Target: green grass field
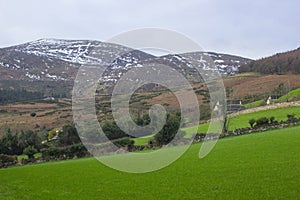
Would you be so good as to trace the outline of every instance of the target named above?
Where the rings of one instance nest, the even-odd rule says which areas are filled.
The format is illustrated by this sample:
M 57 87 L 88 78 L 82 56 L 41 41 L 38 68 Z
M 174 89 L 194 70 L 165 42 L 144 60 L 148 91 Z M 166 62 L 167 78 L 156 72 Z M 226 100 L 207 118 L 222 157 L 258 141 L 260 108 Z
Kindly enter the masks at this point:
M 266 101 L 263 99 L 262 100 L 258 100 L 244 105 L 247 109 L 261 106 L 262 103 Z
M 266 117 L 271 118 L 269 117 L 274 116 L 276 121 L 287 120 L 287 114 L 295 114 L 296 117 L 300 117 L 300 107 L 288 107 L 284 108 L 281 108 L 269 110 L 260 111 L 246 114 L 243 114 L 229 119 L 229 130 L 234 130 L 238 128 L 241 128 L 250 127 L 249 122 L 250 119 L 257 119 L 261 117 Z M 209 124 L 200 124 L 198 127 L 198 133 L 206 133 L 208 130 Z M 191 137 L 194 133 L 192 132 L 193 128 L 189 127 L 181 129 L 186 132 L 186 136 L 184 137 Z
M 267 117 L 269 118 L 273 116 L 276 118 L 274 119 L 278 121 L 285 120 L 283 121 L 287 120 L 287 114 L 295 114 L 296 117 L 300 117 L 300 107 L 287 107 L 285 108 L 281 108 L 269 110 L 260 111 L 242 115 L 240 115 L 236 117 L 231 118 L 229 124 L 229 128 L 230 130 L 234 130 L 238 128 L 249 127 L 250 127 L 249 122 L 249 120 L 253 118 L 256 119 L 260 118 L 261 117 Z
M 300 185 L 300 127 L 293 127 L 284 129 L 222 139 L 217 144 L 211 153 L 203 159 L 198 158 L 199 149 L 201 144 L 195 144 L 178 160 L 168 167 L 156 172 L 144 174 L 129 174 L 113 170 L 101 164 L 93 158 L 48 163 L 9 168 L 0 170 L 0 199 L 7 199 L 133 199 L 250 199 L 299 199 Z
M 149 142 L 148 141 L 154 138 L 154 135 L 150 135 L 150 136 L 141 137 L 139 138 L 135 138 L 133 139 L 135 143 L 133 144 L 138 145 L 145 145 Z
M 291 101 L 291 100 L 295 100 L 297 97 L 299 100 L 300 94 L 300 88 L 296 89 L 291 91 L 287 94 L 280 97 L 279 99 L 275 100 L 276 103 L 285 102 L 288 100 Z M 244 105 L 247 109 L 261 106 L 261 104 L 267 100 L 263 99 L 262 100 L 258 100 Z
M 291 100 L 295 98 L 300 96 L 300 88 L 296 89 L 291 91 L 287 94 L 281 97 L 274 102 L 283 102 L 289 100 Z

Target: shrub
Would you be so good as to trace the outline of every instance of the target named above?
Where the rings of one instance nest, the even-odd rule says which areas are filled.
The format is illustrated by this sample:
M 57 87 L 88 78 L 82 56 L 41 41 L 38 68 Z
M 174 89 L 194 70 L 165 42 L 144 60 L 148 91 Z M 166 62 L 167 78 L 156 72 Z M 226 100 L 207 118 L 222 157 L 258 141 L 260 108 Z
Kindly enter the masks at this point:
M 43 160 L 56 160 L 67 159 L 71 159 L 75 157 L 81 158 L 89 155 L 89 153 L 83 144 L 75 144 L 66 147 L 62 147 L 56 148 L 58 147 L 53 147 L 41 150 Z
M 134 147 L 134 141 L 127 137 L 128 138 L 123 138 L 111 141 L 117 146 L 120 147 L 127 147 L 129 150 L 132 149 L 133 145 Z
M 249 123 L 251 127 L 252 129 L 253 127 L 256 122 L 256 120 L 255 119 L 251 119 L 250 118 Z
M 111 123 L 107 122 L 107 123 L 102 124 L 102 129 L 105 134 L 108 138 L 108 139 L 113 140 L 122 138 L 127 136 L 126 133 L 123 132 L 115 122 Z
M 36 115 L 35 111 L 34 113 L 33 111 L 30 115 L 31 117 L 35 117 Z
M 76 144 L 72 145 L 66 148 L 66 152 L 68 153 L 67 157 L 70 158 L 74 158 L 75 156 L 79 158 L 85 157 L 85 156 L 89 155 L 88 151 L 87 150 L 83 144 Z
M 17 134 L 13 135 L 12 134 L 10 130 L 10 128 L 0 140 L 0 154 L 13 155 L 17 155 L 22 154 L 23 150 L 18 143 L 18 136 Z
M 0 154 L 0 168 L 11 166 L 15 165 L 17 162 L 17 157 L 15 156 L 11 156 L 3 154 Z
M 50 140 L 56 136 L 57 134 L 55 130 L 52 130 L 48 132 L 48 138 L 47 136 L 48 140 Z
M 154 138 L 153 144 L 157 145 L 159 146 L 168 144 L 171 140 L 172 141 L 176 134 L 180 126 L 180 122 L 181 118 L 180 113 L 176 113 L 174 114 L 168 113 L 167 116 L 166 123 L 160 132 L 155 135 Z
M 297 121 L 297 117 L 296 119 L 295 114 L 287 114 L 287 119 L 288 117 L 287 122 L 293 122 Z
M 76 129 L 74 125 L 69 124 L 65 124 L 62 129 L 62 131 L 58 136 L 58 143 L 62 146 L 67 146 L 79 143 L 81 142 L 80 138 Z
M 42 157 L 42 159 L 47 160 L 53 160 L 62 159 L 63 157 L 61 151 L 61 149 L 59 148 L 53 147 L 52 147 L 45 149 L 41 149 Z
M 34 157 L 34 153 L 35 155 L 38 151 L 32 146 L 28 146 L 28 147 L 24 149 L 23 153 L 28 156 L 29 159 L 33 159 Z
M 272 116 L 270 118 L 270 123 L 273 124 L 274 124 L 275 120 L 275 118 L 276 117 Z
M 269 119 L 266 117 L 262 117 L 256 120 L 256 126 L 262 126 L 270 124 L 269 123 Z

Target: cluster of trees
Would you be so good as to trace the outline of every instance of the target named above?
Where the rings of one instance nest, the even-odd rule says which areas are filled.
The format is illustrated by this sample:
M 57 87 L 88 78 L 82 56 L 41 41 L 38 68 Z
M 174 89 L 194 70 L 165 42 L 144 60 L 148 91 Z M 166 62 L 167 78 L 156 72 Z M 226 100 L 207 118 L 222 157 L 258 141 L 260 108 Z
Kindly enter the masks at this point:
M 45 95 L 41 92 L 36 92 L 28 91 L 22 88 L 23 89 L 4 89 L 0 90 L 0 104 L 14 102 L 24 101 L 38 99 L 42 99 L 44 96 Z
M 158 146 L 165 145 L 169 143 L 173 140 L 179 129 L 181 120 L 181 113 L 179 112 L 175 112 L 177 113 L 167 113 L 166 123 L 160 132 L 155 135 L 153 140 L 149 142 Z
M 180 126 L 181 120 L 181 113 L 179 112 L 168 112 L 166 118 L 166 123 L 160 132 L 155 135 L 153 140 L 150 141 L 151 146 L 159 146 L 167 144 L 171 141 L 172 141 L 174 137 L 177 133 Z M 134 142 L 130 136 L 129 136 L 121 130 L 115 122 L 107 122 L 102 124 L 102 128 L 106 136 L 111 140 L 118 146 L 128 147 L 129 149 L 133 146 Z M 134 119 L 135 123 L 140 126 L 144 126 L 149 124 L 150 122 L 150 118 L 148 114 L 146 114 L 141 116 L 139 115 Z M 141 135 L 143 134 L 142 132 Z
M 112 122 L 107 122 L 109 121 L 102 123 L 101 126 L 103 131 L 107 137 L 108 139 L 113 140 L 117 140 L 117 139 L 129 137 L 129 135 L 128 135 L 122 130 L 120 128 L 114 121 Z M 149 124 L 150 122 L 150 116 L 147 114 L 142 115 L 142 117 L 139 113 L 134 119 L 134 122 L 139 126 L 145 126 Z M 144 133 L 141 133 L 141 137 L 142 135 Z
M 20 155 L 24 153 L 25 149 L 29 147 L 32 148 L 36 149 L 38 151 L 42 147 L 41 143 L 41 139 L 36 132 L 30 131 L 21 131 L 21 133 L 12 134 L 10 130 L 8 130 L 5 134 L 0 140 L 0 154 L 13 155 Z
M 275 55 L 270 57 L 261 59 L 256 61 L 252 61 L 252 62 L 246 65 L 240 67 L 240 72 L 258 72 L 264 74 L 277 74 L 296 73 L 300 73 L 300 47 L 299 49 L 292 51 Z
M 69 124 L 65 124 L 62 129 L 58 135 L 57 146 L 64 147 L 71 145 L 77 144 L 81 143 L 81 141 L 77 131 L 74 125 Z
M 28 156 L 29 160 L 34 160 L 34 155 L 39 152 L 42 154 L 42 159 L 46 160 L 59 159 L 65 159 L 77 157 L 82 157 L 90 155 L 87 150 L 81 142 L 81 140 L 74 125 L 67 124 L 59 131 L 49 131 L 47 135 L 41 137 L 37 132 L 29 131 L 21 131 L 21 133 L 12 134 L 9 129 L 0 140 L 0 154 L 10 156 L 20 155 L 24 154 Z M 152 141 L 150 141 L 152 147 L 155 146 L 161 146 L 170 143 L 174 138 L 180 126 L 181 120 L 181 112 L 174 112 L 172 113 L 167 113 L 166 119 L 166 123 L 160 132 L 155 135 Z M 130 151 L 134 146 L 133 138 L 127 135 L 119 128 L 115 122 L 105 122 L 102 126 L 103 129 L 108 138 L 118 147 L 125 147 Z M 144 115 L 133 120 L 139 125 L 144 126 L 150 124 L 150 119 L 149 115 Z M 42 144 L 43 139 L 47 139 L 48 142 Z M 9 160 L 10 158 L 3 156 Z
M 78 135 L 76 128 L 72 125 L 66 124 L 59 133 L 56 141 L 46 144 L 42 144 L 42 139 L 40 135 L 36 132 L 32 131 L 21 131 L 21 133 L 12 134 L 9 129 L 0 140 L 0 154 L 9 155 L 20 155 L 25 154 L 30 158 L 34 158 L 34 154 L 35 154 L 41 151 L 41 149 L 52 147 L 53 148 L 61 148 L 70 146 L 82 143 Z
M 113 140 L 119 139 L 124 137 L 128 137 L 128 135 L 122 131 L 116 123 L 117 122 L 106 122 L 102 124 L 102 129 L 105 134 L 106 135 L 108 139 Z

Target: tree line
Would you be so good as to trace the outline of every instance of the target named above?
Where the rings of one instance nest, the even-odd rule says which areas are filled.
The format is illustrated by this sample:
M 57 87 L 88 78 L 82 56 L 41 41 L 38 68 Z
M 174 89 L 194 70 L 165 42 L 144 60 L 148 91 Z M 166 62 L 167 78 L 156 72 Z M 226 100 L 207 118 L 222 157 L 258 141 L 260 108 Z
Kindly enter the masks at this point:
M 262 74 L 279 74 L 296 73 L 300 73 L 300 48 L 298 48 L 298 49 L 284 53 L 280 53 L 270 57 L 250 62 L 251 63 L 241 66 L 239 70 L 241 72 L 239 73 L 248 72 L 258 72 Z
M 42 154 L 42 160 L 65 159 L 76 157 L 82 157 L 90 155 L 82 143 L 75 126 L 70 124 L 65 124 L 61 130 L 57 132 L 53 130 L 48 132 L 47 136 L 42 136 L 36 132 L 29 130 L 14 134 L 9 129 L 0 140 L 0 154 L 4 158 L 10 160 L 3 155 L 13 156 L 26 154 L 29 159 L 34 159 L 34 155 L 38 152 Z M 166 119 L 166 123 L 160 132 L 159 131 L 149 143 L 153 147 L 161 146 L 169 143 L 175 136 L 180 126 L 181 120 L 181 115 L 179 111 L 174 113 L 167 113 Z M 106 122 L 102 124 L 102 128 L 106 136 L 117 146 L 122 148 L 123 147 L 130 151 L 134 145 L 133 137 L 129 136 L 120 129 L 115 122 Z M 134 121 L 140 126 L 144 126 L 150 124 L 150 117 L 146 114 L 141 117 L 137 117 Z M 41 143 L 45 137 L 49 141 L 45 143 Z M 56 135 L 58 138 L 53 139 Z

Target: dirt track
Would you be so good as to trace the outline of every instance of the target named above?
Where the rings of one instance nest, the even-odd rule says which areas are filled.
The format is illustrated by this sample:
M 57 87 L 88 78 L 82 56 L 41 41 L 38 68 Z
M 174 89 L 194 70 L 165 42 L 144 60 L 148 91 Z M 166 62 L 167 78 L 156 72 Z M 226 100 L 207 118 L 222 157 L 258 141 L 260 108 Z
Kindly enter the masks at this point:
M 264 106 L 248 109 L 244 110 L 234 113 L 227 115 L 230 117 L 234 117 L 242 114 L 246 114 L 260 111 L 265 110 L 269 110 L 273 109 L 289 107 L 300 106 L 300 101 L 295 101 L 297 102 L 289 102 L 279 103 L 271 105 Z

